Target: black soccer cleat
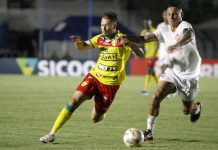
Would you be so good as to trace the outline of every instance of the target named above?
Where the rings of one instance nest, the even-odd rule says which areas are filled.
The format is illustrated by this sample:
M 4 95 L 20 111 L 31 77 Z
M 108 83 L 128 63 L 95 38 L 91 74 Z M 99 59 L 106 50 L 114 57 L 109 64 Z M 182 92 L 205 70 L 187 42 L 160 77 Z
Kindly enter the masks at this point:
M 191 122 L 196 122 L 200 117 L 200 116 L 202 109 L 202 103 L 198 102 L 196 103 L 198 106 L 198 108 L 196 113 L 190 115 L 192 116 L 190 118 Z
M 144 132 L 144 141 L 153 141 L 153 135 L 151 130 L 148 130 Z

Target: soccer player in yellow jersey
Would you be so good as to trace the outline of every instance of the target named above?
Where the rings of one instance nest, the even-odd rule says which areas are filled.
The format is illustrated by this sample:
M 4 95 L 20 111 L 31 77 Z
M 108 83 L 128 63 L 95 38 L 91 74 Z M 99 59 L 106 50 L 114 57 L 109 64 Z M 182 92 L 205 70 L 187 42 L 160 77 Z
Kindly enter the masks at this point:
M 147 91 L 150 86 L 151 81 L 152 77 L 153 77 L 156 83 L 158 82 L 158 77 L 156 75 L 154 69 L 156 59 L 157 61 L 158 43 L 156 42 L 152 42 L 144 44 L 145 58 L 147 61 L 147 66 L 145 78 L 144 88 L 141 94 L 146 96 L 147 94 L 148 96 L 148 91 Z M 144 36 L 147 34 L 149 34 L 155 31 L 155 29 L 152 24 L 152 21 L 150 20 L 144 20 L 144 28 L 139 35 Z
M 67 121 L 75 110 L 85 101 L 90 99 L 94 96 L 95 105 L 92 110 L 91 117 L 92 121 L 95 123 L 100 121 L 104 118 L 105 114 L 113 101 L 121 83 L 125 80 L 125 65 L 130 55 L 132 50 L 133 50 L 136 55 L 143 57 L 144 55 L 143 51 L 137 46 L 131 42 L 125 45 L 123 44 L 125 41 L 121 41 L 119 37 L 123 35 L 122 33 L 118 33 L 117 28 L 117 17 L 116 13 L 112 12 L 105 12 L 101 20 L 101 28 L 102 34 L 97 35 L 90 39 L 86 41 L 82 41 L 80 36 L 71 36 L 72 41 L 76 47 L 80 50 L 85 50 L 89 49 L 98 48 L 100 52 L 99 58 L 95 67 L 92 69 L 90 71 L 81 83 L 77 88 L 70 101 L 62 110 L 58 116 L 52 128 L 50 133 L 40 138 L 40 141 L 45 142 L 43 143 L 53 142 L 55 139 L 57 131 L 61 128 L 63 124 Z

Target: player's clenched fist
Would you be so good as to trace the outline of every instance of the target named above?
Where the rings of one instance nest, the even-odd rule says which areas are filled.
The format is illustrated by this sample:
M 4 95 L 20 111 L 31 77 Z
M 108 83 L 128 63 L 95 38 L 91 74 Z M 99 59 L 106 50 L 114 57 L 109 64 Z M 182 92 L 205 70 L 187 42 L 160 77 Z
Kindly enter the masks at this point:
M 73 43 L 81 41 L 83 39 L 81 37 L 76 35 L 72 35 L 71 37 L 70 35 L 70 38 Z

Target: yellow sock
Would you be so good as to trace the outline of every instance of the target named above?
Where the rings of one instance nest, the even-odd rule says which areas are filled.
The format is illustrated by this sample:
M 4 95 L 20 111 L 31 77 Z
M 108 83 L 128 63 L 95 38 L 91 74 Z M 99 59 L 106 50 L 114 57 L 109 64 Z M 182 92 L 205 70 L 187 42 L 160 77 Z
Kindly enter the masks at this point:
M 147 90 L 149 88 L 151 80 L 151 75 L 149 74 L 148 73 L 145 77 L 145 89 Z
M 158 76 L 155 75 L 153 76 L 156 84 L 157 84 L 159 79 L 158 80 Z
M 55 122 L 51 131 L 52 133 L 56 133 L 62 126 L 71 116 L 74 110 L 72 108 L 68 103 L 65 108 L 64 107 L 58 116 Z

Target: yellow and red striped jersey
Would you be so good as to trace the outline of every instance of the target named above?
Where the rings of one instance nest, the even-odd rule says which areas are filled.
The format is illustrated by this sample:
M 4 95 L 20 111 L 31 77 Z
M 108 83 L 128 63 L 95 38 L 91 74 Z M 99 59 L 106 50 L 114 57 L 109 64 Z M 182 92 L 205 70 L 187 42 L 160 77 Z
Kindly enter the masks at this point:
M 126 74 L 125 69 L 125 65 L 131 53 L 131 48 L 128 46 L 124 46 L 117 40 L 119 36 L 124 35 L 121 33 L 117 33 L 114 37 L 110 38 L 106 37 L 105 36 L 101 34 L 97 35 L 90 39 L 90 41 L 93 46 L 93 48 L 98 48 L 100 51 L 99 58 L 98 58 L 96 66 L 90 70 L 90 73 L 95 77 L 101 82 L 104 84 L 109 85 L 119 85 L 124 81 Z

